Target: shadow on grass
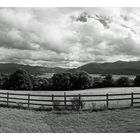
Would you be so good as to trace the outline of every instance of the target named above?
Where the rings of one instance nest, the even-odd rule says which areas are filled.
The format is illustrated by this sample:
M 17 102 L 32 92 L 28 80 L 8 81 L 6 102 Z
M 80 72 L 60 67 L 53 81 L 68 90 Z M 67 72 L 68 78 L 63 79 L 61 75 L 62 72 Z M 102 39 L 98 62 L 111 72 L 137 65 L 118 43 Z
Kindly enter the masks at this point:
M 1 107 L 4 108 L 8 108 L 19 109 L 26 110 L 41 111 L 45 111 L 50 112 L 60 115 L 64 114 L 63 115 L 79 113 L 84 112 L 97 112 L 111 110 L 109 111 L 118 110 L 123 110 L 135 108 L 140 108 L 140 106 L 126 107 L 121 107 L 107 108 L 109 109 L 105 108 L 89 109 L 82 109 L 77 111 L 68 109 L 67 111 L 67 108 L 64 108 L 60 110 L 55 110 L 51 107 L 46 107 L 48 108 L 44 107 L 41 107 L 43 106 L 36 108 L 30 107 L 30 108 L 22 106 L 14 105 L 12 105 L 0 104 L 0 109 Z

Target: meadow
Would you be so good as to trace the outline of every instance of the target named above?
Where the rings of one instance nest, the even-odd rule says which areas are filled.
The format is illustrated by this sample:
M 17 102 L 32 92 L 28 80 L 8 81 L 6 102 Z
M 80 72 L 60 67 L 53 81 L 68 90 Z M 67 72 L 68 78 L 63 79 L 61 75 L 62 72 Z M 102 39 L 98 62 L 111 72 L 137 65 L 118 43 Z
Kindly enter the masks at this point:
M 76 113 L 78 112 L 66 113 L 59 114 L 56 112 L 50 112 L 26 110 L 18 109 L 4 108 L 0 108 L 0 132 L 5 133 L 95 133 L 108 132 L 112 133 L 135 132 L 140 132 L 140 109 L 136 108 L 132 109 L 118 110 L 110 110 L 95 112 L 82 112 Z
M 7 93 L 7 92 L 11 93 L 15 93 L 28 94 L 28 93 L 33 94 L 43 94 L 50 95 L 54 94 L 59 95 L 57 94 L 61 95 L 64 94 L 65 91 L 68 95 L 78 94 L 76 95 L 81 94 L 94 94 L 94 95 L 110 93 L 116 94 L 119 93 L 127 93 L 136 92 L 140 92 L 140 87 L 112 87 L 110 88 L 96 88 L 92 89 L 78 90 L 61 91 L 22 91 L 18 90 L 20 91 L 16 90 L 0 90 L 0 92 L 2 92 Z
M 46 111 L 35 111 L 31 109 L 29 110 L 20 109 L 12 108 L 8 108 L 0 107 L 0 132 L 3 133 L 104 133 L 113 133 L 140 132 L 140 108 L 118 109 L 113 110 L 93 111 L 93 113 L 91 109 L 87 111 L 54 111 L 54 110 L 50 112 Z M 45 95 L 43 94 L 49 95 L 53 95 L 51 94 L 58 95 L 63 95 L 65 91 L 67 93 L 66 94 L 70 95 L 87 94 L 99 95 L 109 93 L 107 94 L 129 93 L 133 92 L 135 93 L 139 93 L 140 91 L 140 87 L 125 87 L 121 88 L 106 88 L 88 89 L 84 90 L 62 91 L 24 91 L 4 90 L 0 90 L 0 93 L 10 93 L 31 94 L 38 95 L 38 94 Z M 109 106 L 113 105 L 118 106 L 119 104 L 122 106 L 130 104 L 130 102 L 122 101 L 117 101 L 117 102 L 113 104 L 109 103 Z M 96 103 L 100 106 L 103 104 L 99 103 Z
M 104 88 L 90 89 L 82 90 L 64 91 L 23 91 L 5 90 L 0 90 L 0 93 L 15 93 L 22 94 L 43 95 L 54 95 L 54 100 L 64 100 L 63 97 L 55 97 L 55 95 L 64 95 L 65 92 L 68 95 L 80 95 L 78 94 L 85 95 L 97 95 L 114 94 L 120 94 L 135 93 L 140 93 L 140 87 L 123 87 L 121 88 Z M 117 101 L 109 102 L 109 106 L 110 108 L 121 107 L 126 107 L 130 106 L 131 102 L 131 100 L 119 100 Z M 101 102 L 95 101 L 97 102 L 91 102 L 85 103 L 85 109 L 92 108 L 92 105 L 95 104 L 97 108 L 102 107 L 104 105 L 106 105 L 106 101 Z M 51 100 L 51 97 L 42 97 L 34 96 L 36 97 L 31 97 L 34 99 L 45 100 Z M 119 98 L 131 98 L 131 95 L 123 95 L 125 96 L 121 96 L 109 97 L 110 99 Z M 82 97 L 82 99 L 106 99 L 106 97 Z M 32 102 L 32 103 L 51 104 L 52 104 L 51 102 L 33 101 Z M 20 96 L 16 95 L 10 95 L 10 97 L 14 97 L 18 98 Z M 21 98 L 27 99 L 28 97 L 29 96 L 24 96 Z M 32 105 L 32 107 L 41 107 L 37 105 L 36 105 Z M 17 101 L 14 99 L 10 99 L 10 101 Z M 140 95 L 135 95 L 135 97 L 140 97 Z M 1 98 L 2 96 L 5 96 L 6 98 L 6 94 L 4 95 L 1 94 Z M 20 103 L 24 102 L 26 102 L 21 100 Z M 70 100 L 69 97 L 66 99 Z M 1 99 L 6 101 L 6 99 L 2 99 L 2 98 Z M 139 100 L 136 101 L 140 101 L 140 98 Z M 64 102 L 61 103 L 64 104 Z M 18 99 L 18 101 L 17 104 L 19 101 Z M 136 104 L 139 105 L 140 105 L 140 104 Z M 26 104 L 25 107 L 27 106 Z

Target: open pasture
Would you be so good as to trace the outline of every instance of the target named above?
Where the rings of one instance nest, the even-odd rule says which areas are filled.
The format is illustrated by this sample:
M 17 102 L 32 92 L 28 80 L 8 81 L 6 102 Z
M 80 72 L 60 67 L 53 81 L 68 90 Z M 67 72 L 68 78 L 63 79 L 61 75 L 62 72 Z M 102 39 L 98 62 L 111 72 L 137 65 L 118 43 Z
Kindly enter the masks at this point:
M 96 112 L 91 112 L 93 113 L 87 112 L 71 113 L 71 112 L 67 114 L 58 114 L 55 112 L 33 111 L 17 109 L 5 108 L 0 108 L 0 132 L 5 133 L 9 132 L 10 133 L 104 133 L 102 132 L 113 133 L 136 132 L 140 133 L 140 109 L 138 108 L 133 109 L 117 110 L 109 111 L 111 110 Z
M 91 108 L 93 107 L 93 103 L 97 108 L 101 106 L 106 105 L 106 96 L 82 96 L 83 95 L 104 95 L 108 94 L 109 95 L 108 98 L 111 99 L 117 99 L 126 98 L 126 100 L 109 101 L 109 107 L 111 108 L 122 107 L 126 107 L 130 106 L 131 102 L 131 97 L 130 93 L 136 93 L 140 93 L 140 87 L 128 87 L 126 88 L 103 88 L 83 90 L 67 91 L 18 91 L 4 90 L 0 90 L 0 93 L 4 93 L 6 94 L 0 94 L 0 101 L 7 100 L 6 98 L 7 94 L 6 93 L 9 93 L 9 97 L 10 95 L 9 101 L 13 102 L 14 104 L 17 103 L 25 103 L 25 106 L 27 106 L 28 102 L 28 94 L 30 94 L 30 99 L 33 99 L 29 102 L 31 103 L 34 104 L 29 107 L 39 107 L 46 104 L 48 105 L 52 105 L 52 94 L 54 95 L 53 100 L 61 100 L 61 104 L 64 104 L 64 96 L 58 97 L 58 95 L 64 95 L 65 92 L 67 96 L 71 95 L 77 95 L 77 98 L 80 93 L 82 101 L 83 100 L 98 100 L 96 101 L 91 101 L 85 102 L 85 108 Z M 110 94 L 124 94 L 126 95 L 114 96 L 110 96 Z M 70 97 L 68 97 L 65 99 L 70 101 L 72 98 L 72 96 Z M 134 98 L 140 98 L 140 95 L 135 95 Z M 10 93 L 16 93 L 21 95 L 11 95 Z M 41 96 L 37 96 L 40 95 L 47 95 L 50 97 Z M 14 98 L 22 98 L 22 100 L 17 100 Z M 139 102 L 140 100 L 140 99 L 136 99 L 135 101 Z M 97 101 L 99 100 L 105 100 L 103 101 Z M 42 100 L 48 100 L 46 101 L 41 101 Z M 70 102 L 66 103 L 69 104 Z M 41 100 L 40 101 L 36 101 L 39 100 Z M 126 94 L 128 94 L 129 92 L 129 95 Z M 42 105 L 37 105 L 40 104 Z M 140 104 L 136 104 L 139 105 L 140 105 Z

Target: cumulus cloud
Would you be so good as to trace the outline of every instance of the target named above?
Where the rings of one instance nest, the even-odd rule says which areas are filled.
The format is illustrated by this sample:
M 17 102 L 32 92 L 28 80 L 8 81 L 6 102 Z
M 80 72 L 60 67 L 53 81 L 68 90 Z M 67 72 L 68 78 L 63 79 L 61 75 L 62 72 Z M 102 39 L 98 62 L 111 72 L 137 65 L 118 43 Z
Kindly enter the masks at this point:
M 104 62 L 122 60 L 140 60 L 140 26 L 139 28 L 140 20 L 140 8 L 88 8 L 83 8 L 0 8 L 0 62 L 12 62 L 32 65 L 36 65 L 54 67 L 58 66 L 65 67 L 77 67 L 84 64 L 91 62 Z

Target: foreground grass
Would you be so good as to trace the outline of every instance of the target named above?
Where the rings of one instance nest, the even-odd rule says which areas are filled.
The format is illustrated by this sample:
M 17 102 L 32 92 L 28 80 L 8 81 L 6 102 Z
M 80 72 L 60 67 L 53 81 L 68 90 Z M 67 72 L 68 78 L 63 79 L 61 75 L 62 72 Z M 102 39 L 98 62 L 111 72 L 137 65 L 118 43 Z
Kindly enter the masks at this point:
M 140 132 L 140 109 L 137 108 L 133 109 L 119 110 L 115 110 L 109 111 L 111 110 L 96 112 L 89 112 L 73 113 L 59 114 L 55 112 L 45 112 L 33 111 L 16 109 L 6 108 L 0 108 L 0 132 L 11 132 L 11 133 L 15 132 L 19 133 L 26 132 L 41 132 L 45 133 L 52 132 L 56 132 L 60 133 L 69 132 L 77 133 L 79 132 L 83 133 L 96 132 L 121 132 L 119 133 L 126 132 Z

